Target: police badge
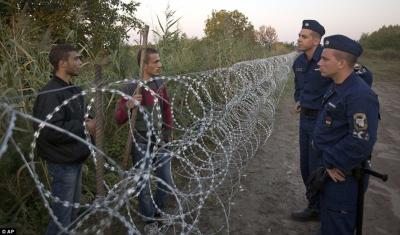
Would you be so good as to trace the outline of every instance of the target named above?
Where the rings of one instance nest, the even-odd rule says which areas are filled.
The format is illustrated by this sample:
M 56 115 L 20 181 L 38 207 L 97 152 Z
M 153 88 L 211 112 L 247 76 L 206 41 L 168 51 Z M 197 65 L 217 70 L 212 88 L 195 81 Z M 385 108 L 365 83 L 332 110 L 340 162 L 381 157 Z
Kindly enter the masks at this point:
M 368 126 L 367 119 L 366 115 L 363 113 L 356 113 L 353 115 L 354 125 L 354 129 L 357 131 L 362 131 L 367 130 Z
M 353 136 L 367 141 L 369 140 L 369 133 L 367 132 L 368 126 L 367 118 L 365 114 L 363 113 L 356 113 L 353 115 L 354 125 Z

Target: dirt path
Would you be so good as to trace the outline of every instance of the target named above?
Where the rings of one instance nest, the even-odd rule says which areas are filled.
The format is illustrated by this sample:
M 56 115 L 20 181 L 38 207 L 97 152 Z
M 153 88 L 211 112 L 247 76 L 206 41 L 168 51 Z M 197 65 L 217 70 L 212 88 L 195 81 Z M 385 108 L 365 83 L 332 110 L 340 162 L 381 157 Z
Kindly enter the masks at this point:
M 300 177 L 298 155 L 298 116 L 292 113 L 292 85 L 290 81 L 282 96 L 276 113 L 274 130 L 268 142 L 263 146 L 252 160 L 248 163 L 242 183 L 244 191 L 237 194 L 231 207 L 230 226 L 231 234 L 271 234 L 278 235 L 282 234 L 294 235 L 313 234 L 319 229 L 319 224 L 315 222 L 303 223 L 292 221 L 289 217 L 291 209 L 301 208 L 305 205 L 304 188 Z M 397 79 L 384 77 L 378 78 L 374 81 L 374 88 L 380 99 L 382 120 L 379 127 L 378 142 L 375 147 L 373 158 L 373 168 L 378 171 L 383 171 L 389 175 L 389 181 L 385 183 L 373 178 L 370 181 L 370 185 L 366 195 L 364 219 L 364 233 L 373 235 L 400 234 L 400 122 L 400 75 Z
M 268 141 L 248 164 L 246 168 L 247 177 L 242 181 L 242 185 L 245 191 L 237 195 L 235 199 L 235 204 L 232 208 L 231 221 L 230 225 L 232 234 L 291 234 L 312 234 L 318 230 L 318 223 L 313 222 L 305 224 L 292 221 L 289 217 L 291 210 L 303 207 L 306 203 L 304 195 L 304 187 L 300 175 L 298 164 L 298 116 L 291 112 L 292 106 L 291 83 L 289 83 L 281 97 L 280 103 L 276 112 L 274 128 L 273 132 Z

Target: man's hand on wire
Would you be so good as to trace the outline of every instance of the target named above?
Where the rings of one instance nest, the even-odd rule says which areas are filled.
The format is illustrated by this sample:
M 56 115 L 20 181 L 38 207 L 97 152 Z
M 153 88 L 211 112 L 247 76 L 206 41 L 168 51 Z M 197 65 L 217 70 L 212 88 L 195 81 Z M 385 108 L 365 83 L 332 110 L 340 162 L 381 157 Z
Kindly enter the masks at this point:
M 126 104 L 126 105 L 129 109 L 133 109 L 135 106 L 135 101 L 138 101 L 140 103 L 142 100 L 142 95 L 134 95 L 133 94 L 132 99 L 129 99 Z

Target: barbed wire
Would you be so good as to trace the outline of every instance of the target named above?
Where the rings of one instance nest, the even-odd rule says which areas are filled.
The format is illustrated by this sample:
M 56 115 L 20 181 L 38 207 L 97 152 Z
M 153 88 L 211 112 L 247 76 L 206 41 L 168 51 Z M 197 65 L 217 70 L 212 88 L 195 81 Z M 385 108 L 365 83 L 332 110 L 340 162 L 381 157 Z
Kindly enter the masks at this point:
M 225 216 L 226 223 L 219 228 L 215 228 L 214 232 L 225 230 L 229 233 L 229 203 L 237 187 L 241 191 L 240 178 L 246 164 L 255 154 L 260 146 L 266 142 L 272 131 L 275 111 L 281 93 L 286 83 L 291 64 L 296 54 L 291 54 L 237 63 L 230 67 L 179 76 L 158 77 L 146 82 L 129 79 L 113 82 L 103 86 L 86 89 L 64 101 L 46 116 L 46 120 L 40 120 L 29 114 L 16 110 L 12 104 L 0 100 L 0 108 L 6 128 L 0 147 L 0 161 L 10 148 L 14 148 L 27 168 L 50 216 L 63 231 L 72 234 L 100 234 L 114 222 L 123 226 L 127 234 L 140 234 L 140 219 L 150 219 L 135 209 L 132 202 L 144 188 L 148 179 L 166 187 L 172 205 L 166 209 L 159 208 L 151 195 L 151 200 L 161 217 L 156 219 L 162 224 L 160 229 L 163 233 L 204 234 L 203 229 L 199 224 L 204 207 L 208 199 L 215 198 Z M 142 115 L 147 127 L 147 144 L 145 148 L 135 142 L 137 148 L 145 157 L 128 170 L 93 144 L 84 122 L 86 139 L 84 139 L 50 123 L 53 116 L 73 100 L 99 92 L 127 99 L 133 99 L 122 91 L 122 87 L 135 82 L 151 93 L 156 104 L 162 101 L 162 97 L 153 92 L 148 86 L 148 82 L 161 79 L 168 85 L 173 123 L 176 138 L 167 144 L 162 141 L 162 134 L 153 127 L 153 113 L 149 113 L 137 101 L 138 112 Z M 54 196 L 46 186 L 32 163 L 39 157 L 35 156 L 36 142 L 45 127 L 67 135 L 87 145 L 91 152 L 90 161 L 97 165 L 96 153 L 105 158 L 104 168 L 107 174 L 115 175 L 119 180 L 113 183 L 103 180 L 106 190 L 105 197 L 97 197 L 92 203 L 71 203 Z M 39 124 L 31 142 L 29 153 L 23 151 L 13 136 L 13 131 L 16 127 L 18 117 Z M 82 210 L 80 216 L 67 228 L 62 227 L 50 206 L 51 201 L 62 203 L 63 206 Z M 172 175 L 173 180 L 172 185 L 152 173 L 164 163 L 148 164 L 162 154 L 168 154 L 173 161 Z M 84 117 L 88 117 L 95 100 L 90 98 Z M 228 196 L 220 196 L 218 191 L 222 187 L 230 191 Z M 129 126 L 129 134 L 134 137 L 134 127 Z M 92 222 L 100 212 L 101 221 Z M 155 144 L 151 144 L 151 135 L 155 135 Z M 153 112 L 161 113 L 159 104 Z

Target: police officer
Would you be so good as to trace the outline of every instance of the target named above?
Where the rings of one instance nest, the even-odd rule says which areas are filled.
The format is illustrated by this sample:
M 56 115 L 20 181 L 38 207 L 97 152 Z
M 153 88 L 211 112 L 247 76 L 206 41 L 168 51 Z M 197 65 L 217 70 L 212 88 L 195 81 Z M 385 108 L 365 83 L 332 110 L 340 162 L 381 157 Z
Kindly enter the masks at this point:
M 318 153 L 311 148 L 311 141 L 316 119 L 321 108 L 322 100 L 324 94 L 331 83 L 331 80 L 321 76 L 318 65 L 323 48 L 320 44 L 321 38 L 325 32 L 324 27 L 318 22 L 314 20 L 303 20 L 302 24 L 302 28 L 299 34 L 298 41 L 298 49 L 303 52 L 298 57 L 293 64 L 295 87 L 294 99 L 296 103 L 294 109 L 296 113 L 300 113 L 299 144 L 300 142 L 300 168 L 303 181 L 307 189 L 308 180 L 311 172 L 315 170 L 319 164 L 319 160 Z M 307 190 L 306 194 L 308 201 L 308 206 L 304 209 L 293 211 L 291 215 L 293 219 L 300 221 L 318 220 L 319 214 L 319 197 L 312 198 Z
M 379 104 L 377 96 L 371 89 L 354 71 L 353 67 L 363 50 L 361 46 L 356 42 L 343 35 L 333 35 L 324 39 L 324 49 L 319 63 L 321 74 L 333 80 L 333 84 L 329 88 L 323 99 L 323 108 L 317 121 L 313 139 L 313 146 L 318 150 L 322 151 L 322 164 L 326 169 L 329 176 L 326 180 L 321 195 L 321 231 L 323 235 L 337 234 L 346 235 L 354 234 L 356 222 L 357 200 L 357 180 L 354 172 L 365 164 L 371 154 L 377 135 Z
M 360 77 L 367 83 L 369 87 L 372 87 L 373 80 L 373 76 L 371 72 L 370 72 L 368 68 L 363 65 L 356 63 L 354 66 L 354 70 L 356 74 Z

